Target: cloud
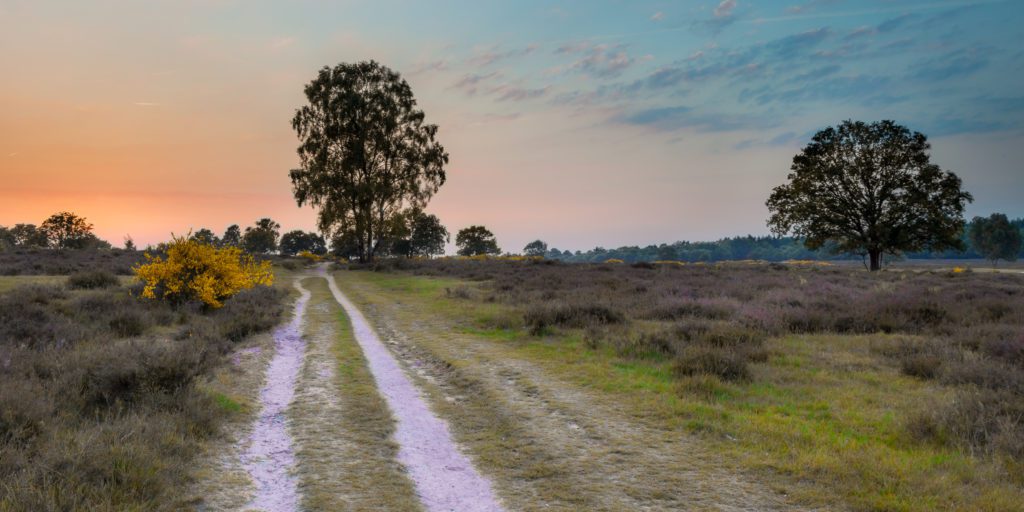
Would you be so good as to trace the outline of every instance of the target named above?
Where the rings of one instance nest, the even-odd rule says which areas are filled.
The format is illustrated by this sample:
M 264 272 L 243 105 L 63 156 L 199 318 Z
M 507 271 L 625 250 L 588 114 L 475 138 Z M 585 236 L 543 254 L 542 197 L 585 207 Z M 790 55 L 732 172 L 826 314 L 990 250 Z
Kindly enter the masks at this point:
M 576 53 L 585 53 L 585 55 L 570 64 L 568 68 L 580 71 L 589 75 L 601 78 L 608 78 L 617 76 L 635 63 L 635 59 L 629 56 L 620 46 L 610 47 L 606 45 L 595 45 L 586 50 L 576 50 Z
M 467 63 L 474 66 L 488 66 L 497 62 L 516 57 L 526 56 L 533 53 L 540 48 L 534 43 L 523 48 L 506 50 L 502 51 L 495 47 L 482 51 L 467 59 Z
M 13 157 L 18 155 L 20 153 L 16 152 L 12 152 L 7 155 L 9 157 Z
M 410 76 L 415 76 L 423 74 L 446 71 L 449 69 L 449 65 L 447 61 L 443 59 L 440 60 L 430 61 L 418 64 L 407 74 Z
M 296 39 L 292 37 L 278 37 L 271 40 L 269 44 L 269 48 L 276 50 L 283 49 L 292 46 L 296 41 Z
M 502 76 L 500 72 L 495 71 L 490 73 L 480 74 L 474 74 L 472 73 L 463 75 L 460 79 L 451 86 L 451 88 L 460 90 L 466 94 L 471 96 L 476 94 L 482 90 L 485 83 Z
M 665 16 L 663 12 L 660 11 L 655 13 L 650 17 L 650 20 L 655 22 L 659 22 L 663 20 Z
M 955 78 L 968 76 L 988 66 L 989 61 L 986 56 L 978 52 L 967 52 L 957 56 L 952 55 L 930 60 L 917 66 L 911 76 L 917 80 L 929 82 L 940 82 Z
M 138 101 L 133 103 L 134 105 L 142 107 L 152 107 L 161 106 L 161 103 L 142 101 Z
M 658 131 L 667 132 L 689 129 L 701 132 L 722 132 L 742 130 L 763 129 L 774 127 L 778 122 L 770 117 L 747 114 L 738 115 L 734 114 L 701 112 L 689 106 L 677 106 L 645 109 L 616 116 L 613 121 L 628 125 L 649 127 Z
M 547 86 L 540 88 L 527 88 L 507 85 L 503 85 L 496 88 L 492 91 L 497 97 L 497 101 L 502 102 L 507 101 L 518 102 L 540 98 L 550 93 L 551 87 Z
M 728 17 L 732 16 L 733 11 L 737 5 L 737 0 L 722 0 L 717 7 L 713 11 L 714 16 L 718 18 Z

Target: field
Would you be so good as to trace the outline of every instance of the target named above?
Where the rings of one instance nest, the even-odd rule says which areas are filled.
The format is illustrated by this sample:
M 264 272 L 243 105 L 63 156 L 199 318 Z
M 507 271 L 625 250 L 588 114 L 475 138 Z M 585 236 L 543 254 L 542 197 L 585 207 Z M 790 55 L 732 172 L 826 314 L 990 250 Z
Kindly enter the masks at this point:
M 239 296 L 221 310 L 208 312 L 192 306 L 173 307 L 165 302 L 139 300 L 139 288 L 112 274 L 101 271 L 59 276 L 0 277 L 0 510 L 179 510 L 182 505 L 178 491 L 192 476 L 192 457 L 208 439 L 216 436 L 224 419 L 232 414 L 235 405 L 224 396 L 208 393 L 195 385 L 219 366 L 236 343 L 275 324 L 282 313 L 282 292 L 270 288 L 256 289 Z
M 711 265 L 641 264 L 572 264 L 527 260 L 384 260 L 374 265 L 310 266 L 288 260 L 276 269 L 276 285 L 241 293 L 219 310 L 138 299 L 139 287 L 126 277 L 103 272 L 0 277 L 0 510 L 338 510 L 433 510 L 431 488 L 421 471 L 441 471 L 464 483 L 467 468 L 430 467 L 437 460 L 409 458 L 408 419 L 443 422 L 452 439 L 427 439 L 432 454 L 457 445 L 505 510 L 677 510 L 681 509 L 832 510 L 1024 510 L 1024 275 L 945 268 L 869 273 L 852 265 L 739 263 Z M 358 308 L 424 404 L 400 402 L 366 341 L 367 328 L 349 307 Z M 252 459 L 253 440 L 267 436 L 265 411 L 274 402 L 284 407 L 283 461 Z M 290 325 L 262 334 L 279 323 L 290 303 L 297 309 Z M 264 463 L 274 464 L 280 478 L 265 480 Z M 293 374 L 278 371 L 290 359 Z
M 585 266 L 448 261 L 407 264 L 403 271 L 354 272 L 349 289 L 370 308 L 405 325 L 412 338 L 426 339 L 454 330 L 444 343 L 418 342 L 446 364 L 468 373 L 475 362 L 455 346 L 487 346 L 492 358 L 529 362 L 568 389 L 581 389 L 603 406 L 626 411 L 639 424 L 697 439 L 725 465 L 763 481 L 801 506 L 866 510 L 1020 510 L 1024 437 L 1022 392 L 1024 279 L 1014 275 L 941 272 L 870 274 L 845 268 L 739 264 L 693 267 L 600 265 Z M 687 461 L 691 454 L 665 453 Z

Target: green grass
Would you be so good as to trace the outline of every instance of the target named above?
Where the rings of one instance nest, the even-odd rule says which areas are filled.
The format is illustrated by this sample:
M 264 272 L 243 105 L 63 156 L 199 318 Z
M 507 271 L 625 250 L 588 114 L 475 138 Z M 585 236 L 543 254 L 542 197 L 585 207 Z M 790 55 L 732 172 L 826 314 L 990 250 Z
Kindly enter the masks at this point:
M 834 506 L 838 500 L 857 510 L 1024 510 L 1024 476 L 1015 464 L 974 457 L 951 448 L 920 444 L 908 438 L 903 425 L 912 415 L 951 397 L 951 388 L 902 376 L 892 363 L 872 349 L 884 336 L 788 336 L 767 341 L 772 355 L 766 363 L 753 364 L 754 378 L 748 383 L 728 383 L 709 376 L 674 378 L 665 362 L 625 359 L 608 349 L 591 350 L 584 345 L 579 332 L 569 331 L 538 338 L 528 336 L 522 327 L 496 329 L 488 319 L 513 317 L 517 312 L 496 304 L 445 297 L 444 287 L 475 285 L 452 280 L 394 274 L 358 272 L 353 277 L 376 285 L 387 297 L 424 309 L 427 314 L 449 322 L 483 342 L 500 344 L 510 357 L 525 359 L 578 386 L 599 390 L 609 399 L 631 409 L 639 421 L 690 431 L 745 468 L 759 474 L 804 504 Z
M 246 410 L 246 407 L 240 402 L 225 394 L 218 392 L 210 392 L 210 395 L 216 405 L 224 411 L 231 413 L 239 413 Z

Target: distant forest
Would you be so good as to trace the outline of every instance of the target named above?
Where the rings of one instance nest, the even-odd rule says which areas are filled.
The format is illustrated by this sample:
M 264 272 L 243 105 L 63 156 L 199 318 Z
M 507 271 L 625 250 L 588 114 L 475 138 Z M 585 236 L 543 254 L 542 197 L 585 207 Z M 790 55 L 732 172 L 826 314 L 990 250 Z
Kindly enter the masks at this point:
M 584 252 L 561 251 L 553 247 L 544 254 L 546 258 L 572 262 L 600 262 L 610 259 L 620 259 L 626 262 L 673 260 L 692 262 L 709 262 L 729 260 L 758 260 L 773 261 L 796 260 L 860 260 L 862 256 L 854 254 L 833 254 L 828 249 L 808 250 L 799 239 L 789 237 L 742 237 L 726 238 L 711 242 L 676 242 L 671 244 L 649 245 L 645 247 L 627 246 L 611 249 L 600 247 Z M 904 259 L 983 259 L 972 246 L 967 235 L 971 226 L 969 222 L 961 237 L 968 249 L 962 252 L 952 250 L 940 252 L 914 252 L 901 255 Z M 1011 220 L 1012 224 L 1024 233 L 1024 218 Z M 1017 257 L 1024 260 L 1024 248 Z M 897 259 L 889 256 L 889 262 Z

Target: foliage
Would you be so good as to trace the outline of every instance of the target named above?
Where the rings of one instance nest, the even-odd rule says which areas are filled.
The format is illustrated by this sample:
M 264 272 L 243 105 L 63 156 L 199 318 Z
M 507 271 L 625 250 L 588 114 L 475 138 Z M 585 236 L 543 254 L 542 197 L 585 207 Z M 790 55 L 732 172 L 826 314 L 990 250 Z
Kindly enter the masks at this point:
M 202 228 L 195 232 L 191 235 L 191 239 L 198 241 L 200 243 L 210 245 L 219 245 L 220 243 L 219 239 L 216 236 L 210 229 L 206 228 Z
M 124 239 L 124 250 L 129 251 L 133 251 L 137 250 L 134 241 L 130 235 L 126 235 Z
M 961 190 L 961 179 L 930 162 L 929 153 L 930 145 L 924 135 L 887 120 L 870 124 L 845 120 L 836 128 L 830 127 L 818 132 L 800 154 L 794 157 L 788 183 L 775 188 L 766 203 L 772 214 L 767 225 L 778 235 L 794 233 L 810 248 L 817 249 L 834 242 L 834 251 L 869 255 L 872 270 L 880 269 L 881 255 L 925 249 L 964 248 L 959 236 L 964 227 L 963 210 L 972 195 Z
M 418 109 L 410 87 L 399 74 L 373 61 L 322 68 L 316 78 L 305 87 L 305 94 L 309 103 L 296 112 L 292 124 L 301 142 L 298 151 L 302 166 L 290 172 L 295 198 L 299 205 L 311 204 L 319 208 L 318 219 L 320 231 L 333 237 L 340 233 L 354 241 L 360 258 L 365 261 L 372 260 L 378 249 L 396 238 L 391 231 L 396 216 L 409 209 L 423 207 L 444 182 L 448 154 L 436 140 L 437 126 L 424 123 L 424 113 Z
M 279 247 L 280 254 L 286 256 L 293 256 L 302 252 L 308 252 L 319 255 L 326 254 L 327 250 L 325 240 L 319 235 L 312 232 L 304 232 L 300 230 L 294 230 L 282 235 Z
M 447 230 L 436 216 L 432 214 L 427 214 L 416 207 L 404 213 L 394 216 L 394 225 L 390 230 L 396 238 L 388 245 L 386 253 L 391 256 L 414 257 L 428 257 L 443 254 L 445 249 L 445 245 L 451 239 Z
M 463 229 L 458 232 L 456 238 L 457 254 L 461 256 L 492 255 L 496 255 L 501 253 L 493 233 L 483 226 L 474 225 Z
M 536 240 L 531 242 L 524 247 L 523 252 L 524 256 L 537 257 L 543 257 L 548 251 L 548 245 L 544 242 L 540 240 Z
M 224 300 L 242 290 L 261 285 L 269 286 L 274 281 L 270 261 L 256 262 L 252 256 L 242 253 L 240 249 L 232 247 L 219 248 L 183 237 L 174 237 L 166 251 L 166 259 L 145 254 L 148 262 L 134 269 L 136 277 L 146 285 L 140 295 L 149 299 L 162 298 L 177 302 L 197 300 L 212 308 L 222 307 Z
M 48 247 L 48 241 L 46 232 L 38 228 L 33 224 L 15 224 L 9 231 L 9 235 L 14 242 L 14 245 L 20 247 Z
M 221 246 L 226 247 L 241 247 L 242 241 L 242 236 L 240 228 L 236 223 L 228 227 L 227 227 L 220 241 Z
M 0 295 L 0 436 L 0 510 L 172 511 L 195 508 L 182 492 L 194 467 L 192 458 L 227 418 L 196 385 L 197 378 L 215 366 L 240 336 L 268 329 L 279 321 L 284 309 L 283 292 L 267 286 L 241 292 L 216 311 L 176 308 L 164 301 L 142 301 L 132 298 L 125 287 L 117 286 L 82 291 L 34 285 L 16 288 Z M 168 331 L 188 334 L 172 340 Z
M 241 245 L 247 252 L 255 254 L 265 254 L 270 253 L 276 250 L 279 234 L 280 224 L 269 218 L 263 218 L 256 221 L 255 225 L 246 228 Z
M 969 231 L 970 241 L 975 250 L 994 263 L 1000 259 L 1014 262 L 1022 249 L 1022 235 L 1020 230 L 1009 222 L 1005 214 L 994 213 L 989 218 L 975 217 L 972 221 Z
M 51 246 L 59 249 L 63 249 L 72 247 L 79 248 L 82 240 L 90 237 L 93 225 L 87 222 L 85 218 L 67 211 L 54 214 L 41 223 L 40 229 L 46 236 Z
M 109 272 L 100 270 L 95 270 L 91 271 L 85 271 L 77 272 L 69 276 L 67 283 L 70 288 L 77 289 L 84 289 L 105 288 L 118 285 L 119 283 L 118 277 Z

